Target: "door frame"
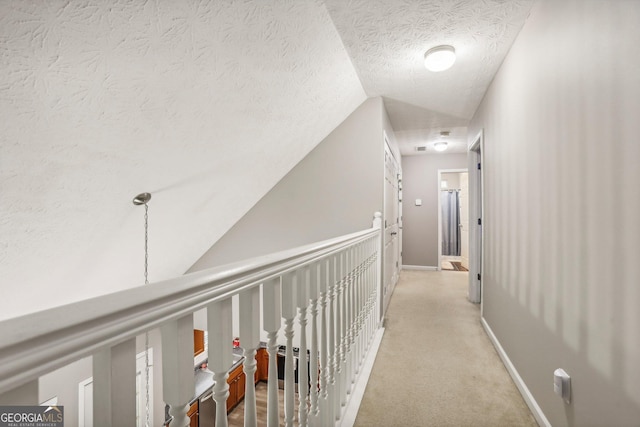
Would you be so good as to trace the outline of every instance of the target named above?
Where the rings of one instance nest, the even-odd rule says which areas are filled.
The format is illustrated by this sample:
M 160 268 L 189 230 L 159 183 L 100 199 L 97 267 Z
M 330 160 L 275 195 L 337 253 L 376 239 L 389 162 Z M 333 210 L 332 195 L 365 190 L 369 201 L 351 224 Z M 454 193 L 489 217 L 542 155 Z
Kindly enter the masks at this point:
M 437 180 L 437 202 L 438 234 L 438 260 L 437 271 L 442 271 L 442 213 L 441 194 L 441 190 L 442 174 L 451 173 L 468 173 L 468 169 L 438 169 Z M 469 216 L 470 218 L 470 211 Z
M 470 211 L 469 213 L 470 223 L 469 268 L 469 288 L 468 295 L 469 301 L 481 304 L 481 316 L 483 313 L 483 293 L 482 274 L 484 271 L 484 250 L 485 242 L 483 229 L 486 224 L 484 212 L 485 212 L 484 194 L 485 176 L 484 172 L 485 166 L 483 162 L 484 144 L 484 132 L 482 128 L 475 138 L 469 143 L 468 152 L 469 170 L 474 172 L 469 174 L 469 186 Z M 479 218 L 481 225 L 477 223 Z

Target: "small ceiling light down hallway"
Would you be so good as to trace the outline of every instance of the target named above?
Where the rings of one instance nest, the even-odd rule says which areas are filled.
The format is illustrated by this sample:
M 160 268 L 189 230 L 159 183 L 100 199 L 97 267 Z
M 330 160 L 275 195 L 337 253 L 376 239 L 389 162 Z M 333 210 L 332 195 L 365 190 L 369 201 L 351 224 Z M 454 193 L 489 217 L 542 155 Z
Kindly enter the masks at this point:
M 456 59 L 455 48 L 448 45 L 442 45 L 431 48 L 424 54 L 424 62 L 425 66 L 429 71 L 438 72 L 449 69 L 454 63 Z
M 436 141 L 434 144 L 434 149 L 439 152 L 441 152 L 445 151 L 448 147 L 448 142 L 443 140 L 439 140 L 441 141 Z M 440 138 L 448 138 L 450 134 L 450 131 L 441 131 L 440 134 Z
M 439 142 L 436 142 L 434 145 L 434 149 L 439 152 L 445 151 L 447 149 L 448 145 L 448 143 L 443 141 Z

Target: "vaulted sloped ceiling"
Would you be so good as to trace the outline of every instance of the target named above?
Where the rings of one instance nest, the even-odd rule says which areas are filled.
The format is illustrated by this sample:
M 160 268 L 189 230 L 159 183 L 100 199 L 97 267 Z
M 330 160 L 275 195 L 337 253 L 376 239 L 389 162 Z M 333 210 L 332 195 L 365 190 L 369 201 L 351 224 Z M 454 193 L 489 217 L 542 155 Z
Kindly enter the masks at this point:
M 326 0 L 327 7 L 342 39 L 368 96 L 382 96 L 403 155 L 416 154 L 415 145 L 433 141 L 442 129 L 451 131 L 451 151 L 465 152 L 467 144 L 466 126 L 473 115 L 492 79 L 527 17 L 533 1 L 527 0 Z M 431 73 L 424 68 L 424 53 L 430 48 L 443 44 L 455 46 L 457 57 L 455 65 L 445 72 Z
M 369 96 L 383 96 L 402 148 L 444 126 L 456 128 L 454 135 L 464 135 L 466 124 L 526 16 L 530 0 L 224 0 L 73 0 L 9 0 L 0 2 L 0 284 L 4 299 L 0 319 L 113 291 L 143 283 L 143 208 L 134 206 L 130 200 L 140 192 L 152 192 L 149 213 L 149 277 L 152 282 L 182 274 L 298 162 Z M 421 67 L 424 50 L 439 43 L 455 44 L 459 54 L 455 67 L 445 74 L 429 74 Z
M 149 211 L 150 281 L 181 275 L 268 190 L 363 101 L 367 98 L 325 6 L 319 1 L 99 0 L 56 1 L 11 0 L 0 2 L 0 171 L 0 283 L 3 299 L 2 318 L 97 295 L 143 283 L 143 208 L 132 205 L 132 198 L 143 190 L 153 193 Z

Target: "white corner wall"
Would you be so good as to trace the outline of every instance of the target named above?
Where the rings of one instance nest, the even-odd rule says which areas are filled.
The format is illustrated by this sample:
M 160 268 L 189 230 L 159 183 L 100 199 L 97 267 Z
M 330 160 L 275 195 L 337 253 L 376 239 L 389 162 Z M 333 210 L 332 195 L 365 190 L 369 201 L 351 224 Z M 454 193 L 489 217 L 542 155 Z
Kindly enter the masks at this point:
M 485 236 L 484 317 L 551 426 L 638 426 L 640 418 L 640 288 L 638 284 L 640 184 L 640 143 L 640 48 L 640 1 L 563 0 L 538 2 L 473 118 L 469 134 L 472 139 L 484 127 L 485 212 L 483 221 Z M 567 406 L 553 391 L 553 373 L 556 368 L 564 368 L 572 379 L 572 402 Z
M 367 98 L 323 3 L 313 0 L 289 2 L 133 1 L 78 0 L 74 2 L 25 0 L 0 2 L 0 176 L 2 199 L 0 206 L 0 279 L 3 300 L 2 319 L 143 284 L 143 208 L 132 206 L 131 199 L 143 190 L 154 194 L 150 204 L 150 278 L 152 282 L 182 274 L 300 160 Z

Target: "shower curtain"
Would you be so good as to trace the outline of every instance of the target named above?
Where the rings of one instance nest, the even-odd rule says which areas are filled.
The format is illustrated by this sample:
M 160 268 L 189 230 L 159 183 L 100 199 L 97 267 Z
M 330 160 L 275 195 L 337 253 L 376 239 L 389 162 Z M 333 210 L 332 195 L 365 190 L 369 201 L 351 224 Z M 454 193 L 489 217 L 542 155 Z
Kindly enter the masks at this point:
M 461 250 L 460 221 L 459 199 L 457 191 L 441 191 L 441 211 L 442 225 L 442 255 L 460 256 Z

